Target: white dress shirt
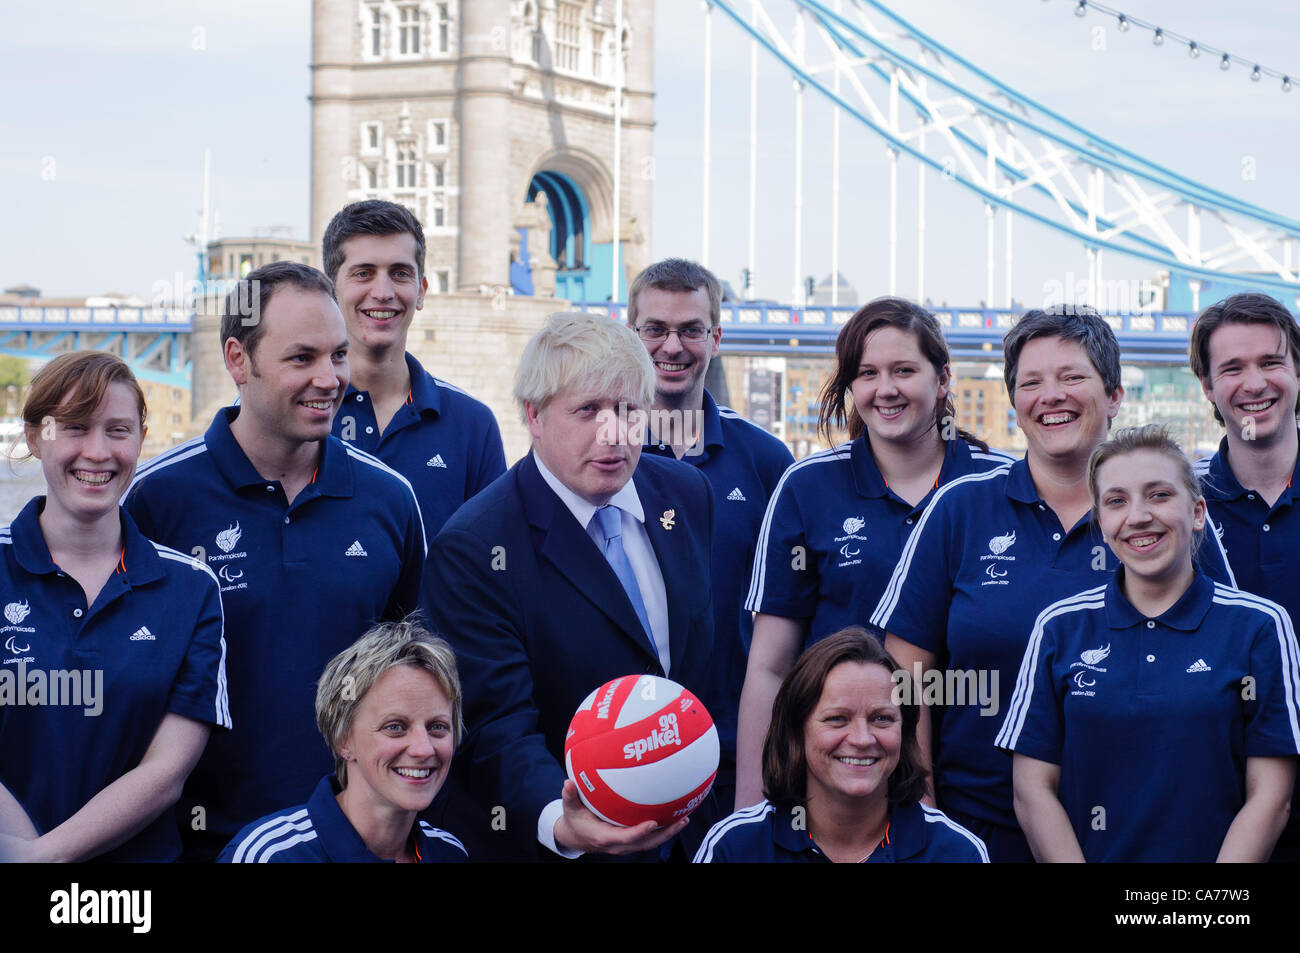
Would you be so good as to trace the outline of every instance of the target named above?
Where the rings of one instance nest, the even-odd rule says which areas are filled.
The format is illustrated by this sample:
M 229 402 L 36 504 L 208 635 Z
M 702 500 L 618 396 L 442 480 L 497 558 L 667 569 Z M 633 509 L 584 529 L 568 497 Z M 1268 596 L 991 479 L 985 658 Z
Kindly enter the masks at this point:
M 622 544 L 637 581 L 651 627 L 651 635 L 665 675 L 670 676 L 669 622 L 666 589 L 662 573 L 644 524 L 644 511 L 633 481 L 629 480 L 610 500 L 608 504 L 620 508 Z M 543 478 L 585 530 L 603 556 L 605 539 L 593 518 L 598 508 L 573 492 L 548 470 L 534 451 L 534 459 Z

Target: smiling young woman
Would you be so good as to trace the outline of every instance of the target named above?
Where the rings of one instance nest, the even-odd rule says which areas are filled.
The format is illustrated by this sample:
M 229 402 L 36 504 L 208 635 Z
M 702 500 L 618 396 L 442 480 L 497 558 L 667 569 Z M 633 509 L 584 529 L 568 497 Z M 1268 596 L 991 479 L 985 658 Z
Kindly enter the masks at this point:
M 1014 752 L 1014 808 L 1035 856 L 1039 861 L 1267 861 L 1286 821 L 1300 741 L 1293 714 L 1300 706 L 1295 667 L 1300 656 L 1287 612 L 1273 602 L 1215 583 L 1195 568 L 1192 555 L 1205 526 L 1205 502 L 1189 462 L 1163 428 L 1152 426 L 1118 432 L 1092 454 L 1088 474 L 1098 524 L 1122 566 L 1109 582 L 1051 605 L 1040 614 L 1024 656 L 1011 708 L 995 743 Z
M 956 426 L 948 351 L 938 320 L 921 306 L 899 298 L 880 298 L 865 305 L 842 328 L 837 338 L 835 370 L 821 393 L 820 428 L 827 441 L 846 428 L 851 441 L 792 464 L 772 494 L 759 537 L 746 607 L 756 614 L 739 714 L 736 807 L 745 807 L 761 798 L 760 767 L 762 740 L 777 689 L 801 650 L 845 626 L 860 624 L 879 599 L 913 529 L 938 488 L 954 480 L 1013 462 Z
M 10 636 L 0 659 L 0 678 L 24 692 L 33 670 L 44 670 L 52 694 L 38 704 L 8 707 L 0 721 L 0 856 L 25 861 L 72 861 L 94 857 L 123 861 L 170 861 L 180 853 L 179 837 L 169 810 L 202 752 L 212 726 L 229 728 L 223 622 L 217 578 L 200 563 L 145 539 L 119 504 L 133 477 L 145 431 L 146 406 L 141 388 L 125 362 L 105 352 L 74 352 L 56 357 L 35 375 L 22 412 L 29 453 L 40 461 L 48 492 L 33 499 L 0 535 L 0 584 Z M 52 686 L 72 682 L 80 688 L 75 699 L 62 697 Z M 48 741 L 59 739 L 59 763 L 50 761 Z

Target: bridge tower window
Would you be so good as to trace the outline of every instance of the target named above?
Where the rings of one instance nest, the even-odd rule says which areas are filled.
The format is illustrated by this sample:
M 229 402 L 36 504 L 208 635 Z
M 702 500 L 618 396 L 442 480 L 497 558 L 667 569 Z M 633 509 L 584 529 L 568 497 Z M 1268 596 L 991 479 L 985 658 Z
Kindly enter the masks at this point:
M 412 189 L 416 187 L 416 173 L 415 150 L 413 146 L 401 146 L 397 149 L 395 187 L 399 189 Z
M 593 28 L 591 36 L 592 40 L 592 73 L 595 78 L 600 79 L 604 77 L 604 60 L 605 30 Z
M 401 56 L 417 56 L 420 51 L 420 38 L 419 7 L 414 5 L 398 7 L 398 51 Z
M 378 5 L 372 5 L 368 8 L 369 20 L 368 27 L 370 56 L 376 58 L 382 56 L 382 11 Z
M 556 67 L 573 73 L 578 71 L 580 62 L 580 40 L 581 4 L 567 0 L 557 0 L 556 19 Z
M 450 49 L 450 43 L 451 23 L 448 3 L 438 3 L 437 8 L 438 44 L 436 49 L 441 53 L 448 53 Z

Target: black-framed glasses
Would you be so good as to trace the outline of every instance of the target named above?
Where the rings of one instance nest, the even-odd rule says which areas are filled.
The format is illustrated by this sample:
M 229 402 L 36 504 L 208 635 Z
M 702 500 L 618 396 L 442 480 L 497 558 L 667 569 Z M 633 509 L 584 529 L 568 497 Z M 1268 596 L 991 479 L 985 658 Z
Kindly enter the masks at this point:
M 682 342 L 698 343 L 706 339 L 712 333 L 712 328 L 696 325 L 673 329 L 660 325 L 649 324 L 637 327 L 636 332 L 642 340 L 649 342 L 660 342 L 666 340 L 670 333 L 676 333 Z

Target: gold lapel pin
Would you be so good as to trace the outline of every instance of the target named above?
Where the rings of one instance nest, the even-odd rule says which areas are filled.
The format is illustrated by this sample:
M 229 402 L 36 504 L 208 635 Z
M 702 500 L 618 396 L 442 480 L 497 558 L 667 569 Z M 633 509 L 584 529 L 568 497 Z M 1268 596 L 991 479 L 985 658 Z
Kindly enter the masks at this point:
M 675 522 L 675 509 L 667 509 L 659 520 L 665 531 L 669 531 L 674 528 Z

